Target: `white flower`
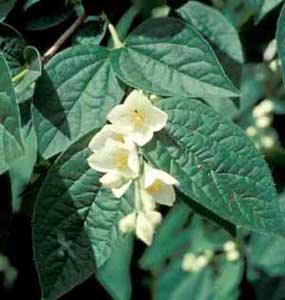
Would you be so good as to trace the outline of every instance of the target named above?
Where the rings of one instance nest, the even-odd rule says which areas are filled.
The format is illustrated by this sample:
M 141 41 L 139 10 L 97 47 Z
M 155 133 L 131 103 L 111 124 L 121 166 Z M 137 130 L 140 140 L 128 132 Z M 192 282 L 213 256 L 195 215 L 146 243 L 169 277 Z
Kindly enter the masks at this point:
M 119 223 L 119 228 L 120 230 L 123 234 L 128 233 L 134 232 L 136 227 L 136 222 L 137 216 L 136 212 L 134 212 L 122 218 Z
M 119 224 L 119 228 L 122 233 L 126 233 L 135 232 L 137 237 L 145 243 L 145 244 L 150 245 L 152 244 L 153 236 L 154 235 L 156 226 L 161 222 L 162 218 L 161 214 L 159 212 L 155 211 L 151 211 L 147 212 L 140 211 L 138 212 L 134 212 L 126 216 L 120 220 Z
M 136 147 L 134 143 L 128 140 L 123 143 L 111 139 L 107 139 L 103 147 L 97 149 L 95 142 L 95 149 L 93 146 L 93 154 L 88 158 L 88 162 L 91 168 L 97 171 L 101 172 L 106 173 L 99 181 L 105 186 L 112 189 L 113 194 L 119 199 L 127 190 L 131 184 L 133 179 L 139 175 L 139 160 Z
M 149 142 L 153 138 L 153 133 L 158 131 L 162 129 L 166 124 L 167 120 L 167 114 L 154 106 L 152 104 L 145 95 L 138 91 L 134 89 L 129 95 L 126 99 L 124 103 L 113 108 L 108 115 L 107 119 L 119 130 L 123 132 L 138 145 L 142 146 Z
M 89 148 L 93 151 L 96 151 L 104 147 L 108 139 L 113 139 L 111 140 L 117 141 L 123 143 L 125 142 L 125 138 L 124 134 L 113 125 L 109 124 L 107 124 L 92 138 L 89 144 Z
M 240 257 L 240 253 L 236 250 L 232 250 L 234 251 L 226 252 L 226 257 L 227 261 L 233 262 L 238 260 Z
M 226 241 L 228 242 L 224 243 L 223 247 L 224 251 L 228 252 L 236 250 L 237 246 L 235 242 L 231 241 Z
M 153 168 L 146 163 L 144 166 L 144 176 L 142 180 L 142 184 L 143 192 L 142 190 L 143 198 L 144 202 L 154 202 L 158 204 L 169 206 L 173 206 L 175 199 L 175 191 L 172 185 L 178 185 L 178 181 L 166 172 Z
M 139 212 L 137 217 L 136 230 L 136 236 L 146 244 L 148 245 L 148 246 L 152 244 L 153 237 L 155 230 L 156 226 L 161 222 L 162 218 L 161 214 L 160 213 L 155 211 L 150 211 L 152 212 L 143 213 L 145 212 Z
M 127 141 L 123 145 L 123 143 L 108 139 L 103 147 L 98 150 L 95 150 L 93 154 L 88 158 L 89 166 L 99 172 L 107 173 L 111 172 L 122 176 L 126 178 L 136 178 L 139 173 L 139 161 L 137 151 L 135 145 L 131 141 Z

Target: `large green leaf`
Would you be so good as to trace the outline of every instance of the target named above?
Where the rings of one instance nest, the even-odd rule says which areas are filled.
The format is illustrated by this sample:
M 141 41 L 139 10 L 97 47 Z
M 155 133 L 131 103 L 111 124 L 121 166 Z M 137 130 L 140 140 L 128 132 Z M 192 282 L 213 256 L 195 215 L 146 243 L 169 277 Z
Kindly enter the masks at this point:
M 98 280 L 110 294 L 114 300 L 129 300 L 131 297 L 131 289 L 132 291 L 131 283 L 130 264 L 132 255 L 133 245 L 133 236 L 129 235 L 125 237 L 120 239 L 113 247 L 111 256 L 109 258 L 103 266 L 97 270 L 96 275 Z
M 96 268 L 100 268 L 111 255 L 111 250 L 120 236 L 117 224 L 121 217 L 129 212 L 132 207 L 132 188 L 122 199 L 116 199 L 109 190 L 103 189 L 99 183 L 100 174 L 89 168 L 87 161 L 90 151 L 87 146 L 92 135 L 88 134 L 70 147 L 55 163 L 48 173 L 45 183 L 38 196 L 34 212 L 33 227 L 33 238 L 35 259 L 41 283 L 44 298 L 51 300 L 59 297 L 94 273 Z
M 4 57 L 0 53 L 0 174 L 8 170 L 12 163 L 16 160 L 23 155 L 23 149 L 21 136 L 20 129 L 20 118 L 19 109 L 16 102 L 16 98 L 15 93 L 12 82 L 11 75 L 8 65 Z
M 145 152 L 148 158 L 158 167 L 172 174 L 179 182 L 179 189 L 195 201 L 225 219 L 237 225 L 249 229 L 265 232 L 270 231 L 284 234 L 284 225 L 276 193 L 269 170 L 261 156 L 252 143 L 239 128 L 219 115 L 206 105 L 196 100 L 173 98 L 157 101 L 158 106 L 168 114 L 169 119 L 165 130 L 156 135 L 155 139 L 145 147 Z
M 143 89 L 144 91 L 166 96 L 204 97 L 209 96 L 236 96 L 236 90 L 226 75 L 218 61 L 211 47 L 192 26 L 180 20 L 172 18 L 155 18 L 146 21 L 135 30 L 126 40 L 126 46 L 112 51 L 111 56 L 111 60 L 112 66 L 119 78 L 129 85 L 138 88 Z
M 123 91 L 120 86 L 109 64 L 108 57 L 109 51 L 102 47 L 96 47 L 76 46 L 62 52 L 53 58 L 47 66 L 43 75 L 39 80 L 36 89 L 34 103 L 36 108 L 34 111 L 34 118 L 40 153 L 45 159 L 55 155 L 67 148 L 73 141 L 93 129 L 101 126 L 105 123 L 107 114 L 113 106 L 119 103 L 123 95 Z
M 233 25 L 217 10 L 211 7 L 195 1 L 190 1 L 176 11 L 186 21 L 193 25 L 211 44 L 214 48 L 226 72 L 235 84 L 239 84 L 241 73 L 241 65 L 243 62 L 243 54 L 241 45 L 238 34 Z
M 284 4 L 279 17 L 277 25 L 277 31 L 276 36 L 278 51 L 281 62 L 283 79 L 284 83 L 285 81 L 285 4 Z

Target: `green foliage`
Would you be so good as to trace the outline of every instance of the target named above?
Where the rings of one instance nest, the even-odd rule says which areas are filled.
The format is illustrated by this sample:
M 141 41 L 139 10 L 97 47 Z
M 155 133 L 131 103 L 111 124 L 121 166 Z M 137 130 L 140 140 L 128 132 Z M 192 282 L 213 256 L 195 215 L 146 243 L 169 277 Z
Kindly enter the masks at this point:
M 270 231 L 284 234 L 282 227 L 283 222 L 277 198 L 269 172 L 258 152 L 240 129 L 227 121 L 207 107 L 198 101 L 188 99 L 173 98 L 162 100 L 156 104 L 167 113 L 169 118 L 166 130 L 145 148 L 146 154 L 156 166 L 173 175 L 180 183 L 178 187 L 182 192 L 200 204 L 211 210 L 223 218 L 239 226 L 259 231 Z M 191 200 L 188 201 L 191 206 Z
M 123 91 L 114 75 L 109 63 L 109 52 L 106 48 L 100 47 L 94 47 L 90 48 L 83 46 L 77 46 L 66 50 L 54 57 L 48 64 L 44 72 L 37 85 L 34 103 L 35 103 L 34 118 L 36 131 L 38 142 L 39 153 L 46 159 L 51 157 L 66 149 L 71 143 L 91 130 L 100 127 L 105 123 L 106 115 L 114 105 L 118 104 L 123 95 Z M 45 89 L 45 93 L 41 92 Z
M 90 276 L 107 261 L 111 254 L 111 250 L 120 236 L 117 226 L 119 218 L 132 209 L 132 191 L 119 201 L 108 191 L 98 184 L 99 174 L 89 168 L 86 160 L 91 151 L 86 147 L 92 135 L 88 134 L 71 146 L 66 152 L 62 154 L 49 171 L 44 184 L 38 196 L 34 212 L 33 229 L 33 239 L 36 263 L 40 278 L 44 297 L 48 299 L 56 299 Z M 101 272 L 101 280 L 105 279 Z
M 11 75 L 6 61 L 4 57 L 0 53 L 0 138 L 0 174 L 8 170 L 11 165 L 16 160 L 23 155 L 23 150 L 22 139 L 20 129 L 20 116 L 19 109 L 17 105 L 15 92 L 13 87 Z
M 224 72 L 209 44 L 200 36 L 192 26 L 176 19 L 172 18 L 156 18 L 148 20 L 131 33 L 126 40 L 126 47 L 113 50 L 111 54 L 111 63 L 114 70 L 120 79 L 130 86 L 142 89 L 148 92 L 166 96 L 198 97 L 215 96 L 237 96 L 237 91 Z M 164 80 L 160 80 L 162 76 Z M 191 85 L 191 89 L 187 88 Z
M 129 300 L 140 295 L 141 289 L 150 293 L 147 299 L 166 300 L 237 300 L 247 294 L 244 287 L 250 286 L 257 300 L 282 300 L 284 296 L 285 262 L 284 197 L 277 194 L 284 189 L 284 176 L 276 173 L 285 165 L 283 124 L 285 112 L 285 91 L 283 82 L 285 77 L 285 6 L 281 9 L 278 21 L 273 19 L 281 7 L 282 0 L 228 0 L 196 1 L 135 0 L 121 3 L 116 11 L 112 1 L 60 0 L 52 4 L 47 0 L 0 1 L 0 180 L 9 179 L 8 188 L 11 195 L 0 197 L 7 201 L 8 212 L 3 212 L 1 201 L 0 227 L 12 206 L 15 216 L 23 214 L 32 223 L 34 260 L 41 285 L 42 300 L 58 300 L 87 279 L 98 281 L 113 300 Z M 154 130 L 154 136 L 146 145 L 133 147 L 139 161 L 139 175 L 129 178 L 118 171 L 126 158 L 111 154 L 106 160 L 110 164 L 115 161 L 117 169 L 110 175 L 121 176 L 108 186 L 130 180 L 131 184 L 127 192 L 117 199 L 101 180 L 102 174 L 91 168 L 87 161 L 93 150 L 95 159 L 101 155 L 89 146 L 90 140 L 107 122 L 109 112 L 124 101 L 134 89 L 141 90 L 147 108 L 141 116 L 139 110 L 121 112 L 136 129 L 124 128 L 128 136 L 121 132 L 115 136 L 116 143 L 128 142 L 135 130 L 145 134 L 139 123 L 146 120 L 149 127 L 167 117 L 166 125 L 161 130 Z M 144 161 L 174 177 L 176 198 L 175 207 L 158 211 L 158 205 L 150 211 L 139 210 L 145 201 L 150 205 L 150 187 L 141 190 L 146 168 Z M 134 239 L 133 233 L 140 237 L 139 230 L 153 234 L 153 242 L 140 257 L 142 244 Z M 186 255 L 196 257 L 209 255 L 205 264 L 196 270 L 185 267 Z M 268 45 L 272 27 L 265 36 L 262 31 L 270 18 L 277 24 L 276 39 Z M 226 246 L 229 241 L 237 256 L 228 256 Z M 123 223 L 130 215 L 135 216 L 125 228 Z M 138 225 L 141 211 L 147 220 Z M 148 118 L 152 109 L 156 118 Z M 136 162 L 127 160 L 128 168 Z

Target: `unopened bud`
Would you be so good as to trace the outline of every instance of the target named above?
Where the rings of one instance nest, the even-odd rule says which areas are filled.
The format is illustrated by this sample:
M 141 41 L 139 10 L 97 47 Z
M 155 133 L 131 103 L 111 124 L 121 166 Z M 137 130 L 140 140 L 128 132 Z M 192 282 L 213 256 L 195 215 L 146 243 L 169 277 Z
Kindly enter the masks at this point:
M 132 213 L 122 218 L 119 222 L 119 228 L 120 230 L 123 234 L 128 233 L 135 231 L 136 225 L 136 219 L 137 217 L 135 212 Z

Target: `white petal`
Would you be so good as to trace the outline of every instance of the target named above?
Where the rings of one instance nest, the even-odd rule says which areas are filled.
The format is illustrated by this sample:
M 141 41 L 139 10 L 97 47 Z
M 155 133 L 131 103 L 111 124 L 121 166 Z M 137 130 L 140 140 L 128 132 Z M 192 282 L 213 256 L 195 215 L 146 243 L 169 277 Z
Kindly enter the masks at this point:
M 154 227 L 150 220 L 148 220 L 146 216 L 142 213 L 138 213 L 137 221 L 136 226 L 136 234 L 138 238 L 148 245 L 151 245 L 153 239 L 154 231 Z
M 162 217 L 161 213 L 160 213 L 156 211 L 150 211 L 146 213 L 147 218 L 151 221 L 154 226 L 155 227 L 161 223 L 162 219 Z
M 112 110 L 111 110 L 107 116 L 107 119 L 118 128 L 126 133 L 132 131 L 133 127 L 132 120 L 132 116 L 130 112 L 128 106 L 127 108 L 126 104 L 123 104 L 115 106 Z
M 116 173 L 108 172 L 110 173 L 107 173 L 103 176 L 101 177 L 99 181 L 101 182 L 103 186 L 110 188 L 117 189 L 115 188 L 120 188 L 126 181 L 120 174 Z
M 155 209 L 155 203 L 154 199 L 151 194 L 147 193 L 146 191 L 142 189 L 140 192 L 141 199 L 142 205 L 142 207 L 143 211 L 147 212 L 152 211 Z
M 109 138 L 114 140 L 124 142 L 124 138 L 122 132 L 119 130 L 113 125 L 107 124 L 109 125 L 106 125 L 92 138 L 89 144 L 89 148 L 93 151 L 99 150 L 100 148 L 104 147 L 106 142 Z
M 121 198 L 123 195 L 128 189 L 132 183 L 132 181 L 130 180 L 125 183 L 119 188 L 114 188 L 113 187 L 112 192 L 116 198 Z
M 154 132 L 160 131 L 161 129 L 165 127 L 167 122 L 168 116 L 165 112 L 161 110 L 154 106 L 153 105 L 150 114 L 150 124 L 149 124 L 152 128 Z
M 145 164 L 144 167 L 144 173 L 145 171 L 144 179 L 145 177 L 144 187 L 147 188 L 150 186 L 158 179 L 168 185 L 177 185 L 179 184 L 177 180 L 173 177 L 167 173 L 161 170 L 156 169 L 152 168 L 149 164 Z
M 126 137 L 125 143 L 126 147 L 129 151 L 128 166 L 133 173 L 133 176 L 134 178 L 138 176 L 139 174 L 139 159 L 136 145 L 133 142 L 133 141 L 127 138 Z
M 122 233 L 129 233 L 135 231 L 136 225 L 136 213 L 134 212 L 122 218 L 119 222 L 119 228 Z
M 173 206 L 176 197 L 175 196 L 175 191 L 172 185 L 164 185 L 159 192 L 153 193 L 152 192 L 152 196 L 154 200 L 157 204 L 169 206 Z
M 128 134 L 128 137 L 132 139 L 134 142 L 140 146 L 143 146 L 147 144 L 153 137 L 153 132 L 150 127 L 143 127 L 141 128 L 136 130 Z

